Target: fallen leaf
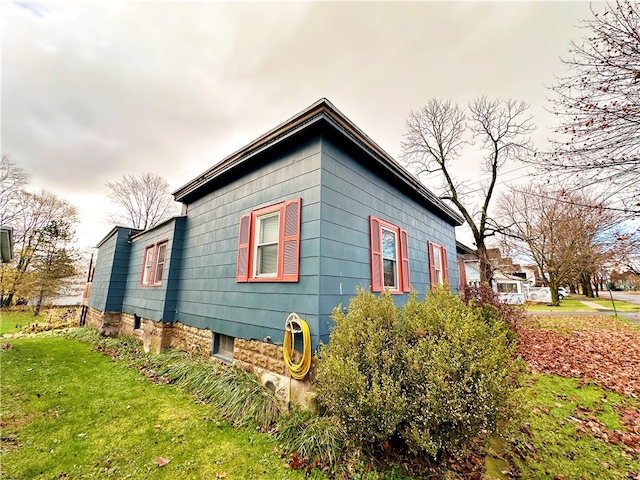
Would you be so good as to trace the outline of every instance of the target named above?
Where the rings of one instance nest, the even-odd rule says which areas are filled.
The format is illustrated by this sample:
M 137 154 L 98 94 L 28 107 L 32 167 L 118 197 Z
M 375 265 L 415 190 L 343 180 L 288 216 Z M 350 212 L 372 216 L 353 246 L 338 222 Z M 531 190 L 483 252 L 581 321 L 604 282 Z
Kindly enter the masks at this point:
M 216 473 L 216 478 L 225 478 L 227 475 L 227 473 L 223 471 L 220 471 Z
M 80 437 L 86 437 L 87 435 L 87 433 L 81 433 L 76 436 Z
M 155 463 L 160 467 L 166 466 L 170 461 L 170 459 L 164 457 L 158 456 L 156 459 Z

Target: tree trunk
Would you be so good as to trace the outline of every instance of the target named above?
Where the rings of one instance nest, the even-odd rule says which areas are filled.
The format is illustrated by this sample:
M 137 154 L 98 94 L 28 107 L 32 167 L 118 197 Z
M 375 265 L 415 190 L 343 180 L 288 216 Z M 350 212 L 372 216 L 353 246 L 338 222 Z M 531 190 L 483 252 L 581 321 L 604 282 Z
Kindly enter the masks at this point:
M 34 316 L 35 316 L 39 315 L 43 299 L 44 293 L 44 289 L 41 288 L 40 290 L 40 294 L 39 295 L 38 300 L 34 309 Z
M 14 294 L 13 292 L 9 292 L 7 296 L 6 296 L 2 305 L 4 307 L 10 307 L 13 299 Z
M 551 306 L 560 306 L 560 301 L 558 292 L 559 284 L 559 280 L 555 274 L 549 273 L 549 285 L 551 297 Z
M 483 241 L 479 241 L 476 239 L 477 250 L 477 254 L 479 261 L 480 284 L 486 284 L 492 287 L 493 273 L 493 267 L 487 256 L 487 249 Z
M 587 274 L 582 274 L 580 280 L 583 295 L 584 295 L 589 298 L 594 298 L 593 289 L 592 291 L 590 278 Z

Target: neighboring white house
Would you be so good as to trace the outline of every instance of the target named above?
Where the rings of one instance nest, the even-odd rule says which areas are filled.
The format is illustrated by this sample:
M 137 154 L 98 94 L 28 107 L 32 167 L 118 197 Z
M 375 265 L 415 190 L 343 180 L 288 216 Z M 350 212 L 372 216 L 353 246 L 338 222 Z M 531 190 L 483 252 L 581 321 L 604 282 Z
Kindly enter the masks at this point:
M 508 303 L 519 304 L 529 300 L 549 302 L 551 298 L 547 299 L 541 293 L 537 293 L 531 298 L 530 292 L 540 290 L 534 287 L 538 278 L 536 266 L 523 266 L 514 264 L 510 258 L 503 258 L 498 249 L 491 249 L 489 258 L 494 268 L 494 274 L 492 288 L 498 293 L 500 298 Z M 470 254 L 471 249 L 461 244 L 458 246 L 458 254 L 464 261 L 467 285 L 476 286 L 480 284 L 479 260 L 475 254 Z

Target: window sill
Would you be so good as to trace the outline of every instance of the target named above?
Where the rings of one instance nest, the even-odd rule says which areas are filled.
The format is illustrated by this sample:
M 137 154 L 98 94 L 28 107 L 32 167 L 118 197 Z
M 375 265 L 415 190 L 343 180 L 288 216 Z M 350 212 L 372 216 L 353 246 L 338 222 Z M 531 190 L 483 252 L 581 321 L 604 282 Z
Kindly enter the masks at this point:
M 215 353 L 211 355 L 213 356 L 213 357 L 224 362 L 224 363 L 233 364 L 234 360 L 232 357 L 228 357 L 228 356 L 217 353 Z

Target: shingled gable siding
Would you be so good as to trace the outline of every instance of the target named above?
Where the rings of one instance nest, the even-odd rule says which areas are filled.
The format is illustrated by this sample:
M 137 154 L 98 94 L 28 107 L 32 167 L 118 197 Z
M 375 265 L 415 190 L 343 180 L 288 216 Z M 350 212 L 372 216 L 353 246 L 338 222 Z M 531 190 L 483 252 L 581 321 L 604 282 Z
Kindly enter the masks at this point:
M 296 312 L 309 323 L 314 346 L 318 344 L 319 238 L 320 192 L 320 138 L 315 137 L 252 169 L 245 169 L 244 175 L 197 200 L 189 203 L 185 225 L 180 287 L 176 304 L 177 312 L 174 320 L 200 328 L 207 328 L 217 333 L 244 339 L 271 337 L 272 342 L 283 343 L 284 323 L 290 312 Z M 239 225 L 241 216 L 259 208 L 301 197 L 300 273 L 298 282 L 236 282 L 236 271 Z
M 327 139 L 323 137 L 322 146 L 321 237 L 320 250 L 322 257 L 320 269 L 320 339 L 326 343 L 328 339 L 331 311 L 341 302 L 346 308 L 350 298 L 354 296 L 358 285 L 369 288 L 371 283 L 369 220 L 371 214 L 408 231 L 411 285 L 420 294 L 424 294 L 430 286 L 427 241 L 433 241 L 446 247 L 449 252 L 455 252 L 455 236 L 454 227 L 422 206 Z M 451 285 L 458 285 L 455 254 L 448 254 L 448 260 Z M 407 295 L 394 295 L 395 302 L 400 305 L 406 301 Z
M 96 261 L 89 306 L 102 312 L 121 312 L 127 277 L 130 247 L 128 240 L 130 229 L 118 227 L 111 236 L 104 241 L 100 246 Z
M 123 312 L 151 320 L 169 322 L 174 321 L 175 303 L 177 294 L 180 259 L 182 252 L 182 236 L 185 217 L 178 217 L 153 229 L 132 238 L 128 273 L 122 308 Z M 140 285 L 140 281 L 143 267 L 143 259 L 146 247 L 153 246 L 165 241 L 167 242 L 167 247 L 163 277 L 159 286 L 153 286 L 151 280 L 147 286 Z

